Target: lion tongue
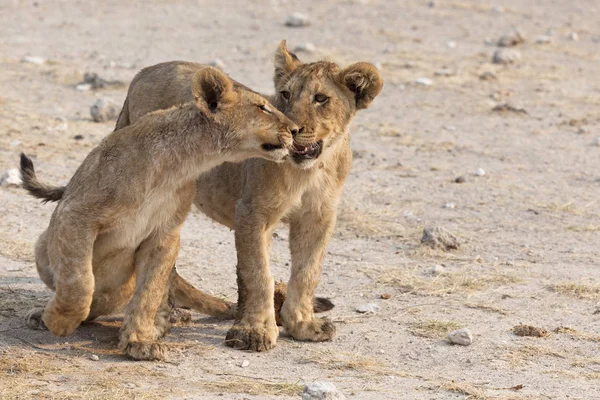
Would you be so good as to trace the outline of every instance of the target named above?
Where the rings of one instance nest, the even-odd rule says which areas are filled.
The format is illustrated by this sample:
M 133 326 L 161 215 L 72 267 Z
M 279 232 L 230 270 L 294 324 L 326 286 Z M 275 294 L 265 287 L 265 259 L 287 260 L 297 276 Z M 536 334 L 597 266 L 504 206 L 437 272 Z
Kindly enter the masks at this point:
M 310 146 L 303 146 L 296 143 L 294 145 L 294 150 L 299 153 L 305 153 L 310 150 Z

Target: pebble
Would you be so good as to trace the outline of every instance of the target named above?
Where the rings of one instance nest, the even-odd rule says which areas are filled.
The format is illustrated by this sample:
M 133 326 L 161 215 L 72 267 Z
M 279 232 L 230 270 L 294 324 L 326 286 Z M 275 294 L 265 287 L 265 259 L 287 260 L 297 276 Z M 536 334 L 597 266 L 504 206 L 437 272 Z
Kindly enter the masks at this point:
M 484 169 L 482 168 L 478 168 L 475 173 L 476 176 L 480 176 L 481 177 L 486 175 L 486 173 Z
M 0 186 L 5 187 L 16 187 L 20 186 L 22 181 L 21 182 L 20 171 L 17 169 L 9 169 L 1 176 L 0 181 Z
M 94 354 L 93 354 L 90 356 L 90 360 L 95 361 L 99 361 L 99 356 Z
M 511 64 L 516 62 L 521 59 L 521 54 L 518 50 L 509 48 L 498 48 L 494 53 L 492 58 L 492 62 L 496 64 Z
M 247 360 L 245 360 L 239 365 L 243 368 L 245 368 L 249 366 L 250 364 L 251 363 Z
M 440 275 L 445 273 L 446 272 L 446 268 L 441 265 L 436 264 L 436 265 L 433 266 L 430 271 L 432 275 Z
M 573 41 L 578 41 L 579 39 L 579 37 L 577 33 L 575 32 L 571 32 L 568 36 L 569 39 Z
M 310 19 L 304 14 L 297 12 L 295 12 L 288 16 L 288 17 L 285 22 L 285 26 L 292 27 L 305 27 L 310 25 Z
M 460 244 L 457 237 L 443 227 L 435 226 L 437 227 L 426 227 L 423 232 L 421 243 L 429 245 L 432 248 L 440 248 L 446 251 L 459 248 Z
M 427 86 L 431 86 L 433 83 L 434 82 L 430 79 L 425 77 L 423 77 L 416 79 L 415 82 L 420 85 Z
M 448 334 L 448 339 L 451 343 L 460 345 L 467 346 L 471 345 L 473 340 L 471 332 L 466 328 L 461 328 L 463 329 L 456 330 Z
M 90 108 L 90 114 L 93 121 L 98 122 L 114 121 L 117 117 L 119 113 L 119 107 L 111 100 L 107 98 L 99 98 Z
M 486 71 L 479 76 L 479 79 L 488 81 L 497 79 L 496 75 L 492 72 L 488 71 Z
M 294 49 L 295 52 L 299 52 L 312 53 L 315 51 L 316 51 L 316 46 L 313 44 L 309 42 L 306 42 L 306 43 L 296 46 Z
M 456 75 L 456 71 L 449 69 L 441 69 L 434 72 L 434 75 L 439 76 L 445 76 L 447 77 Z
M 217 58 L 214 59 L 214 60 L 209 63 L 209 65 L 219 69 L 224 70 L 225 66 L 225 64 L 221 59 Z
M 387 300 L 392 298 L 392 295 L 388 293 L 383 293 L 385 294 L 381 294 L 380 297 L 382 299 Z
M 525 38 L 523 34 L 517 28 L 513 31 L 500 37 L 497 44 L 500 47 L 512 47 L 520 44 L 525 42 Z
M 90 72 L 84 74 L 83 81 L 76 85 L 77 90 L 84 91 L 92 89 L 100 89 L 105 88 L 111 86 L 120 86 L 124 84 L 121 81 L 115 80 L 110 81 L 102 78 L 96 73 L 88 73 Z
M 550 36 L 546 35 L 541 35 L 536 38 L 536 44 L 547 44 L 551 43 L 552 39 Z
M 593 145 L 594 145 L 598 147 L 600 147 L 600 137 L 598 137 L 594 140 Z
M 460 176 L 458 177 L 453 181 L 456 183 L 462 183 L 466 182 L 466 178 L 464 176 Z
M 346 398 L 342 393 L 338 391 L 334 384 L 330 382 L 324 381 L 316 381 L 305 385 L 304 390 L 302 396 L 302 400 L 345 400 Z
M 22 269 L 18 267 L 8 267 L 7 266 L 6 271 L 10 272 L 19 271 Z
M 453 49 L 457 47 L 457 43 L 454 41 L 448 41 L 447 43 L 447 47 Z
M 29 63 L 38 65 L 42 65 L 46 63 L 46 59 L 42 57 L 32 56 L 25 56 L 27 57 L 23 57 L 22 61 Z
M 457 129 L 457 127 L 452 125 L 447 125 L 443 126 L 444 129 L 448 131 L 456 131 Z
M 448 202 L 444 204 L 444 208 L 450 209 L 454 209 L 456 205 L 454 205 L 456 204 L 452 202 Z
M 369 314 L 376 314 L 380 312 L 381 308 L 378 304 L 374 303 L 366 303 L 368 304 L 364 304 L 357 307 L 356 310 L 358 313 Z

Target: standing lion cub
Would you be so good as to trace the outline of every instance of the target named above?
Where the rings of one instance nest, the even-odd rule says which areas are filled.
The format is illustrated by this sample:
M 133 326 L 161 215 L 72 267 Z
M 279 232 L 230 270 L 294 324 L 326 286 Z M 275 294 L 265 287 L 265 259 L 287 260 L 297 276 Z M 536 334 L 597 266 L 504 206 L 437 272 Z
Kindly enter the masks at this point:
M 220 71 L 207 67 L 194 74 L 191 85 L 195 100 L 180 106 L 148 114 L 135 124 L 114 132 L 89 154 L 77 170 L 64 191 L 57 191 L 57 199 L 46 197 L 54 189 L 37 181 L 31 160 L 22 154 L 21 164 L 24 186 L 32 195 L 50 200 L 60 200 L 53 214 L 48 228 L 40 237 L 36 245 L 36 264 L 40 278 L 56 293 L 43 310 L 33 310 L 29 317 L 30 324 L 42 320 L 53 334 L 63 336 L 71 334 L 82 321 L 122 310 L 127 304 L 118 347 L 134 359 L 162 359 L 166 349 L 156 341 L 168 332 L 169 308 L 167 282 L 179 251 L 181 227 L 189 211 L 196 192 L 196 179 L 202 173 L 226 161 L 237 162 L 254 156 L 281 162 L 288 156 L 296 126 L 259 95 L 234 82 Z

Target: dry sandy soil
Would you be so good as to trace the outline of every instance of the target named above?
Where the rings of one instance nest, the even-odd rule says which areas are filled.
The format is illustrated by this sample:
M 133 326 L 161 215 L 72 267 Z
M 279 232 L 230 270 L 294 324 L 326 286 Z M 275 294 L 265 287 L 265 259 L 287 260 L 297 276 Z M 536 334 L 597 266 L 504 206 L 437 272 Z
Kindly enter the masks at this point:
M 599 5 L 597 1 L 482 1 L 408 0 L 302 1 L 190 1 L 1 1 L 0 7 L 0 172 L 16 166 L 21 150 L 34 156 L 39 175 L 49 182 L 66 183 L 82 159 L 111 130 L 115 122 L 93 123 L 88 109 L 99 95 L 122 104 L 128 82 L 141 67 L 173 59 L 207 62 L 222 59 L 226 73 L 260 91 L 272 91 L 272 53 L 282 38 L 293 48 L 311 41 L 317 50 L 297 53 L 302 60 L 332 59 L 343 65 L 358 61 L 375 62 L 384 74 L 385 88 L 369 110 L 360 112 L 350 129 L 355 159 L 345 190 L 336 232 L 330 243 L 318 292 L 333 299 L 337 307 L 328 314 L 337 322 L 338 336 L 332 343 L 298 343 L 282 335 L 276 349 L 262 355 L 234 350 L 222 345 L 229 323 L 194 314 L 190 325 L 175 327 L 167 339 L 171 346 L 169 362 L 132 362 L 116 351 L 119 317 L 82 326 L 71 338 L 56 338 L 46 331 L 30 331 L 24 326 L 23 315 L 34 306 L 43 305 L 51 294 L 36 276 L 32 245 L 47 224 L 54 205 L 41 205 L 18 188 L 0 188 L 0 398 L 136 398 L 253 399 L 298 398 L 304 383 L 319 379 L 331 381 L 350 399 L 600 399 L 600 147 L 595 142 L 600 134 L 600 55 Z M 233 233 L 194 212 L 186 221 L 178 270 L 203 290 L 236 299 Z M 515 47 L 523 57 L 511 66 L 491 63 L 495 39 L 518 26 L 528 39 Z M 423 227 L 440 225 L 455 233 L 463 245 L 455 251 L 431 250 L 419 244 Z M 278 279 L 288 276 L 287 232 L 282 226 L 273 245 L 272 270 Z M 125 82 L 123 86 L 86 92 L 74 89 L 86 71 Z M 444 336 L 458 326 L 471 329 L 475 341 L 468 347 L 449 345 Z M 544 338 L 516 336 L 511 329 L 520 323 L 544 328 L 550 333 Z M 308 14 L 313 25 L 303 28 L 284 27 L 285 18 L 295 10 Z M 356 306 L 376 302 L 382 307 L 378 315 L 357 314 Z M 491 111 L 504 102 L 527 112 Z M 22 61 L 27 55 L 46 58 L 43 64 Z M 430 86 L 415 83 L 421 76 L 433 80 Z M 442 274 L 430 273 L 436 263 L 446 268 Z M 483 72 L 494 73 L 496 80 L 479 79 Z M 549 35 L 550 43 L 536 43 L 541 35 Z M 484 168 L 486 176 L 476 176 L 477 168 Z

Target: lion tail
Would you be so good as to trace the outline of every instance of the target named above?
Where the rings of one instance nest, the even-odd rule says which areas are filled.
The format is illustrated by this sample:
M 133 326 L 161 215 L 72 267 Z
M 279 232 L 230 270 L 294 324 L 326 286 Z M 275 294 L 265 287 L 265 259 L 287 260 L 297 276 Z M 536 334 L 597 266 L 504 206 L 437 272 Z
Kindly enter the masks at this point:
M 20 162 L 20 170 L 22 181 L 22 186 L 34 197 L 42 199 L 43 203 L 50 202 L 54 202 L 58 201 L 63 197 L 65 190 L 65 186 L 59 187 L 46 185 L 38 180 L 37 178 L 32 160 L 23 153 L 21 153 Z

